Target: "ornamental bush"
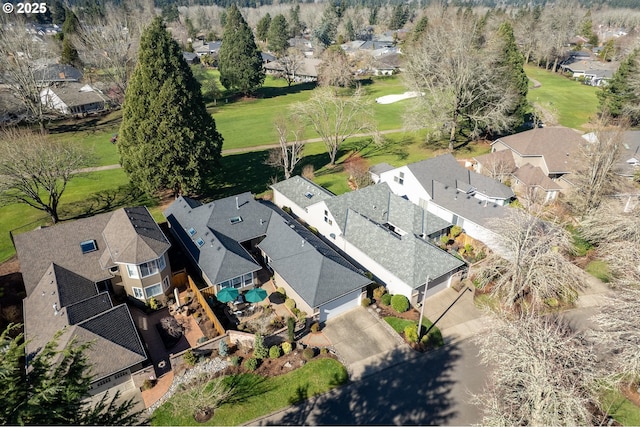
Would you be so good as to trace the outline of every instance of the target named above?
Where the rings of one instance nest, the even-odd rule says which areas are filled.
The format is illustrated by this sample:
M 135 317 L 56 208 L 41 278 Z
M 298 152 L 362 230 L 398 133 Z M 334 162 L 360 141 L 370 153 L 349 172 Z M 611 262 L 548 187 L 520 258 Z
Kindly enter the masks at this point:
M 318 332 L 320 327 L 318 322 L 314 322 L 310 327 L 311 332 L 314 333 Z
M 364 307 L 368 307 L 371 303 L 371 299 L 367 298 L 363 298 L 361 302 L 361 305 Z
M 196 356 L 195 355 L 192 351 L 193 350 L 189 349 L 183 355 L 183 359 L 186 364 L 191 367 L 195 365 L 197 360 Z
M 276 291 L 276 292 L 280 294 L 284 297 L 286 297 L 286 290 L 282 287 L 278 287 Z
M 392 296 L 391 294 L 387 293 L 385 294 L 383 294 L 380 300 L 380 301 L 382 305 L 388 306 L 391 304 Z
M 225 339 L 223 339 L 219 342 L 218 351 L 220 356 L 222 357 L 226 357 L 228 354 L 228 345 Z
M 302 356 L 306 361 L 310 360 L 315 356 L 315 352 L 313 348 L 309 347 L 306 347 L 302 352 Z
M 232 366 L 239 366 L 241 358 L 238 356 L 233 356 L 230 358 L 230 362 Z
M 282 348 L 283 352 L 285 355 L 290 353 L 292 350 L 292 344 L 288 342 L 284 342 L 282 345 Z
M 397 312 L 401 313 L 407 311 L 409 307 L 409 302 L 406 296 L 399 294 L 395 294 L 391 299 L 391 305 Z
M 258 366 L 258 360 L 254 357 L 250 358 L 249 358 L 245 361 L 244 365 L 247 370 L 251 372 L 256 370 Z
M 462 229 L 460 226 L 456 225 L 454 225 L 451 229 L 450 231 L 451 237 L 455 239 L 457 237 L 462 233 Z
M 406 326 L 404 330 L 404 334 L 406 339 L 409 343 L 416 343 L 418 342 L 418 338 L 417 325 L 413 324 L 415 325 L 410 325 Z
M 281 355 L 281 350 L 279 346 L 275 345 L 269 349 L 269 357 L 272 359 L 276 359 L 280 357 Z
M 263 359 L 267 357 L 268 353 L 268 351 L 264 344 L 264 339 L 261 334 L 256 333 L 255 335 L 254 342 L 254 347 L 253 356 L 258 359 Z
M 288 317 L 287 320 L 287 328 L 288 340 L 289 342 L 293 342 L 295 338 L 295 327 L 296 319 L 292 317 Z
M 373 291 L 373 297 L 376 301 L 380 301 L 381 297 L 386 294 L 386 288 L 383 286 L 377 286 Z
M 285 306 L 290 310 L 294 310 L 292 309 L 296 308 L 296 304 L 295 300 L 291 298 L 287 298 L 285 301 Z

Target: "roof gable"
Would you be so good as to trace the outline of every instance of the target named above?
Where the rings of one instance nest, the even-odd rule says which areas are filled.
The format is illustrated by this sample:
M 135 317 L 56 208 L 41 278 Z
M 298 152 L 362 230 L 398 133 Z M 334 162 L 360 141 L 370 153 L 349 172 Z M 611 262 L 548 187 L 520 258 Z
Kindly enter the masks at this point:
M 272 185 L 271 188 L 282 194 L 298 206 L 302 208 L 305 208 L 320 201 L 329 199 L 336 196 L 335 195 L 322 187 L 303 177 L 299 176 L 295 176 Z

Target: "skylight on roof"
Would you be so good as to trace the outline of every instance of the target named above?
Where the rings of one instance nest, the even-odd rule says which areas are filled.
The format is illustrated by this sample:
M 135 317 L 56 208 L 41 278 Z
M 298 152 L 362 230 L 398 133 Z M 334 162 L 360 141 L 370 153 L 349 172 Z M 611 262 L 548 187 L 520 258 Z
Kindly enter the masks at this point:
M 202 238 L 198 238 L 196 241 L 196 243 L 198 247 L 202 247 L 205 243 L 203 239 Z
M 242 217 L 238 216 L 237 216 L 229 219 L 231 224 L 236 224 L 242 222 Z
M 306 198 L 311 199 L 313 196 L 314 195 L 310 192 L 306 192 L 305 195 Z
M 89 253 L 97 250 L 97 245 L 95 240 L 88 240 L 80 243 L 80 247 L 83 254 Z
M 192 227 L 188 229 L 188 234 L 193 237 L 196 233 L 196 230 Z

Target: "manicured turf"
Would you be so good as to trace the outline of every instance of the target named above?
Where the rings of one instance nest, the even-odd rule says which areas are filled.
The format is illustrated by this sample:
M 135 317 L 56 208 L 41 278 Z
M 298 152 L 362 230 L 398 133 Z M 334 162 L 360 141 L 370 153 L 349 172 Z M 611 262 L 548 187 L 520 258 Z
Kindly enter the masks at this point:
M 605 406 L 608 410 L 611 416 L 622 425 L 627 426 L 636 426 L 640 425 L 640 407 L 636 406 L 633 402 L 629 400 L 620 392 L 616 390 L 617 391 L 610 391 L 605 394 L 603 398 Z
M 238 379 L 241 397 L 231 404 L 225 404 L 215 410 L 214 415 L 205 425 L 240 425 L 258 417 L 263 416 L 329 390 L 347 381 L 347 372 L 343 365 L 332 359 L 325 358 L 311 361 L 302 367 L 291 372 L 277 377 L 265 378 L 250 374 L 243 374 Z M 152 425 L 196 425 L 190 410 L 186 409 L 175 416 L 171 410 L 169 401 L 155 411 L 152 417 Z
M 537 102 L 549 106 L 557 111 L 559 123 L 564 126 L 577 129 L 586 130 L 585 126 L 597 112 L 598 102 L 596 94 L 600 89 L 595 87 L 589 86 L 565 77 L 560 74 L 553 73 L 532 65 L 526 65 L 525 71 L 529 77 L 539 81 L 542 86 L 535 89 L 529 88 L 528 99 L 531 103 Z

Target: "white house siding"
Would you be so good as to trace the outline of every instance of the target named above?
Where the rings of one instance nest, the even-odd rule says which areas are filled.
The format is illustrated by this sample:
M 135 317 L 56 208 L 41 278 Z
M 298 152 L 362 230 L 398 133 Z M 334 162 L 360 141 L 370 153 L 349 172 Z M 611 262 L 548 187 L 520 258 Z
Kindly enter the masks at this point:
M 281 208 L 285 206 L 291 209 L 291 212 L 296 216 L 302 219 L 306 222 L 308 222 L 307 218 L 307 213 L 305 209 L 299 206 L 281 193 L 274 189 L 273 192 L 273 203 L 277 206 Z
M 428 200 L 431 198 L 430 197 L 421 184 L 415 177 L 406 165 L 380 174 L 380 182 L 386 182 L 394 194 L 401 196 L 405 196 L 414 204 L 419 205 L 420 198 Z M 404 173 L 403 183 L 400 185 L 400 172 Z
M 319 321 L 324 322 L 332 318 L 348 311 L 360 305 L 361 297 L 362 293 L 361 290 L 356 290 L 336 299 L 320 306 L 319 309 Z
M 70 112 L 68 107 L 49 87 L 40 92 L 41 102 L 45 105 L 56 110 L 61 112 L 64 114 L 69 114 Z

